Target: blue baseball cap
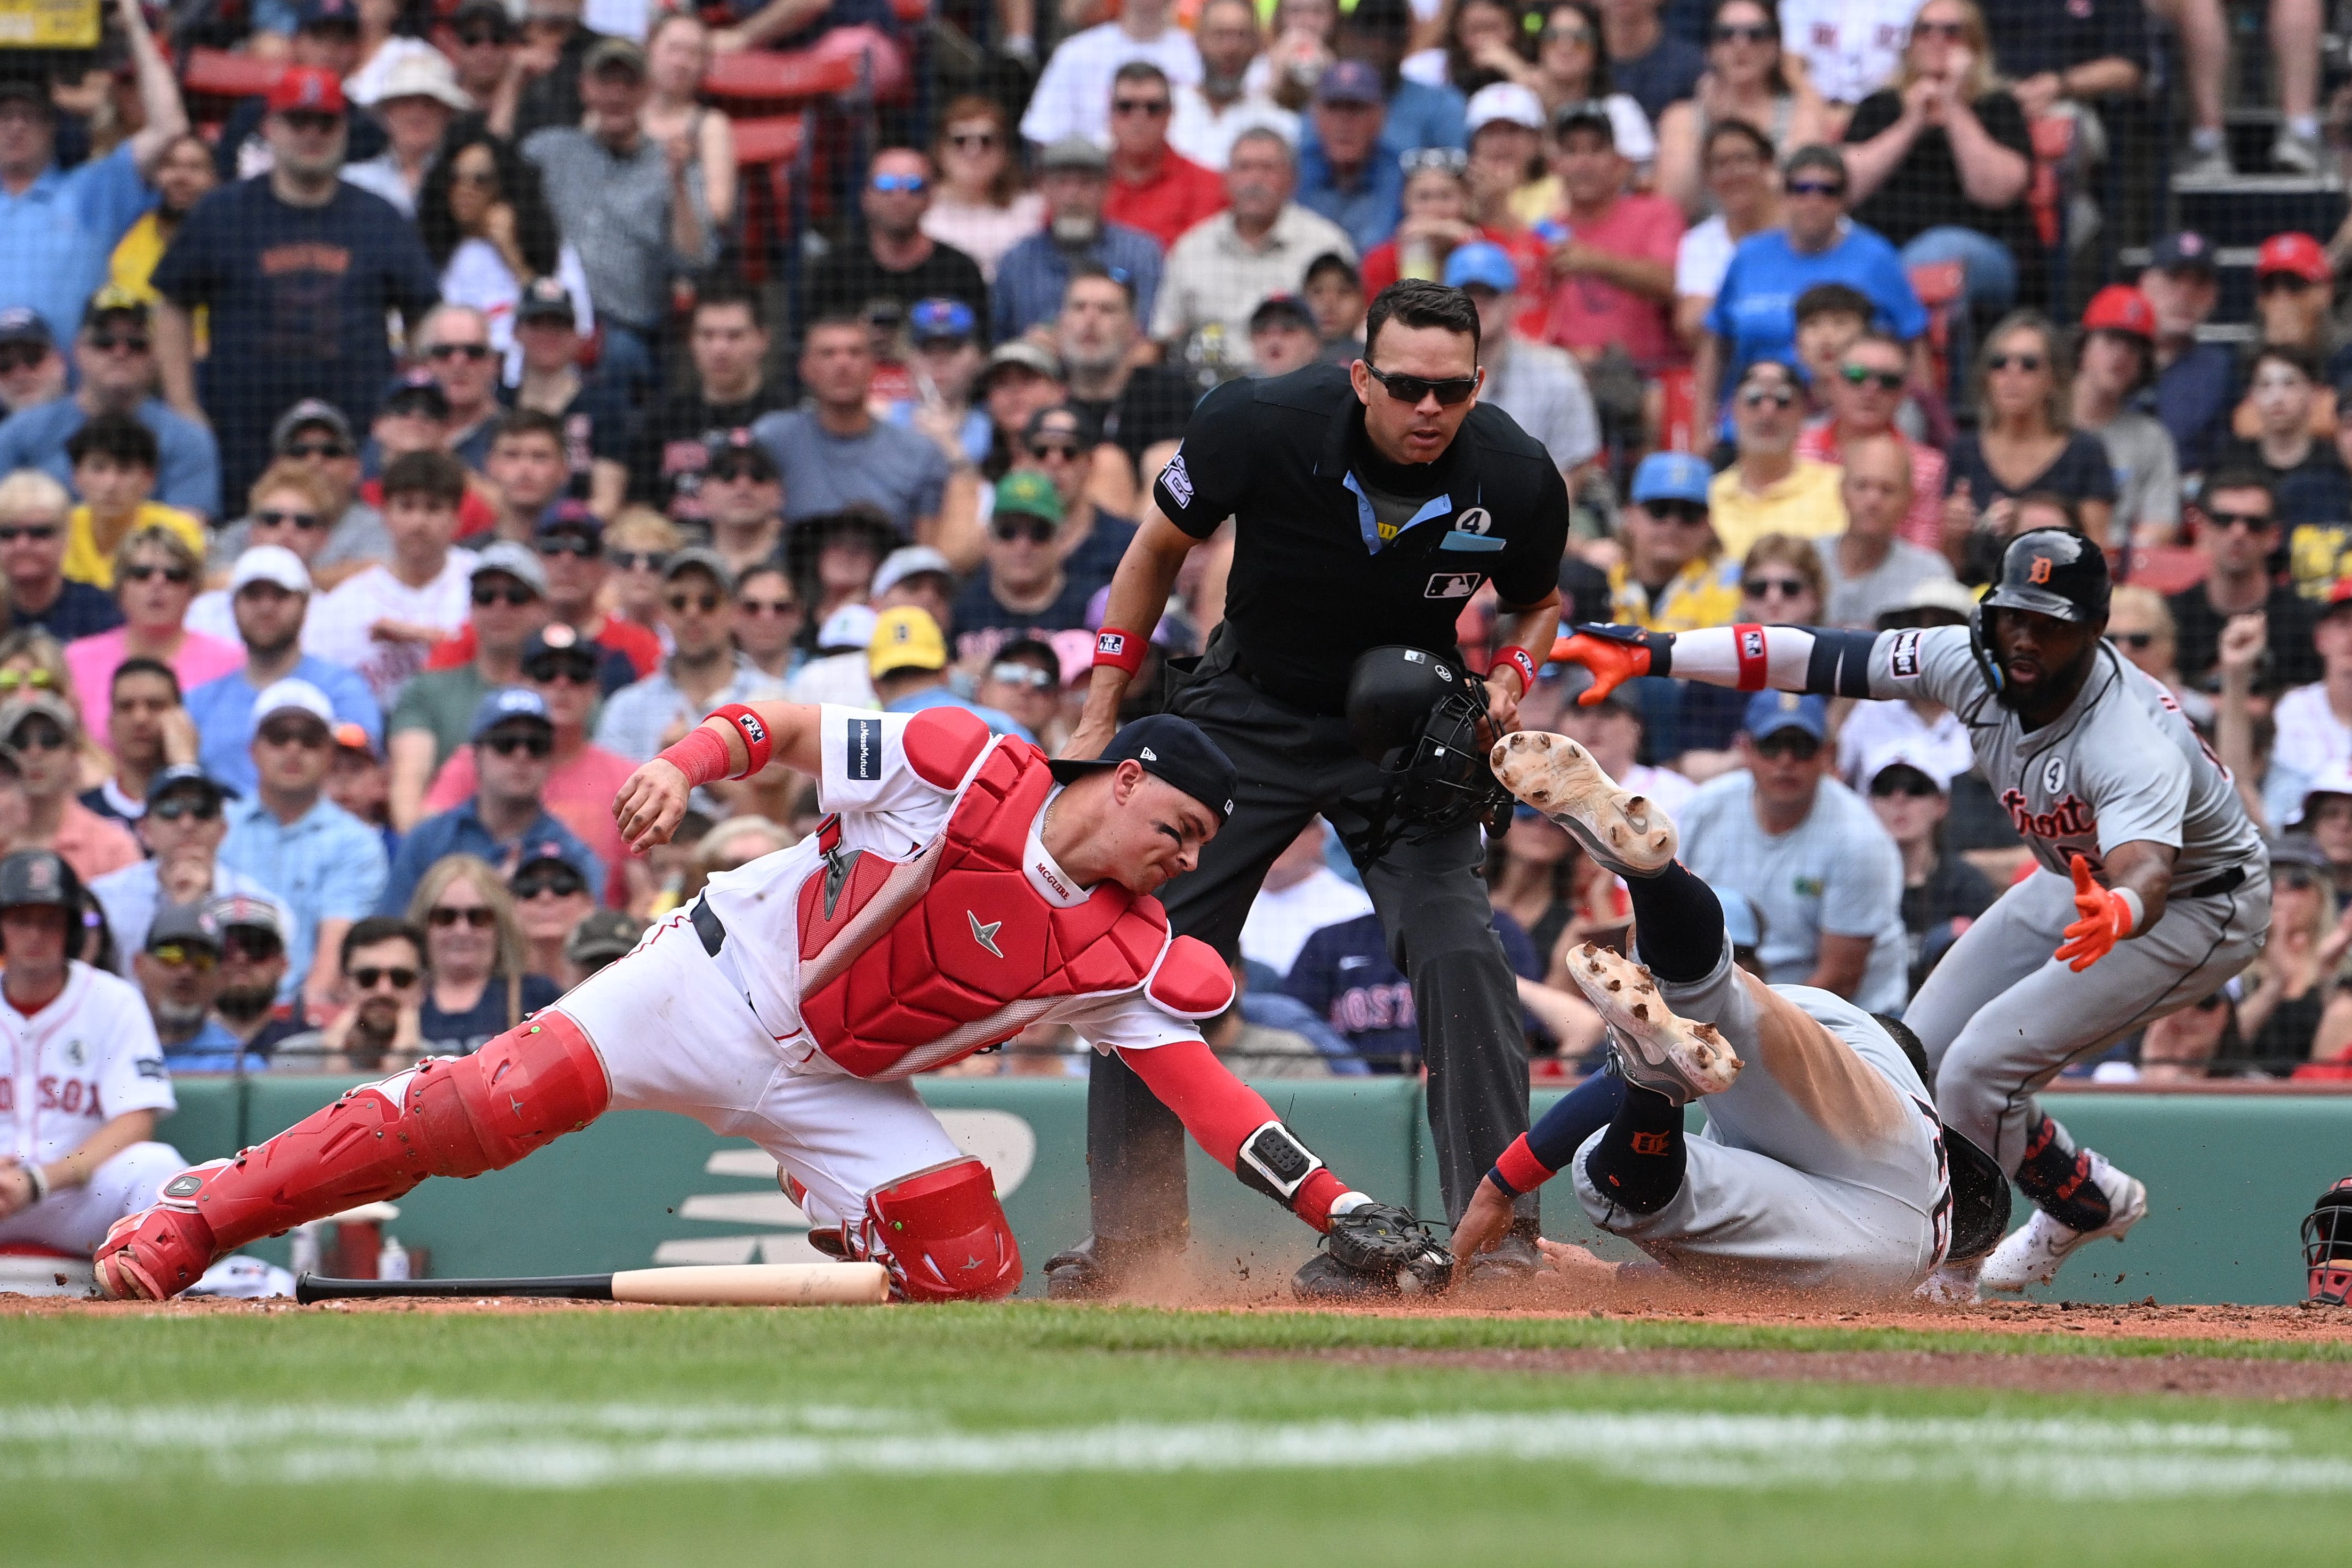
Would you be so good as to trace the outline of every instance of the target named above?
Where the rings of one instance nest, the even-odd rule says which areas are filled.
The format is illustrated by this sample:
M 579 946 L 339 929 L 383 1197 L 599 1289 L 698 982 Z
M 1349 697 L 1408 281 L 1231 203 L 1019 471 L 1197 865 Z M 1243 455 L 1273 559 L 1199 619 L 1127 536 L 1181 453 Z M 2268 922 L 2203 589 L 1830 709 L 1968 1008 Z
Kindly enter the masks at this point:
M 514 720 L 530 721 L 552 728 L 551 715 L 544 700 L 536 691 L 525 687 L 509 687 L 494 691 L 485 696 L 476 709 L 468 731 L 468 739 L 477 742 L 500 723 Z
M 535 522 L 534 532 L 541 535 L 563 531 L 574 531 L 600 537 L 605 524 L 584 502 L 574 498 L 566 497 L 551 501 L 542 508 Z
M 969 341 L 975 335 L 976 319 L 970 306 L 961 300 L 941 297 L 926 299 L 917 302 L 908 314 L 910 335 L 915 342 Z
M 1743 727 L 1752 742 L 1760 742 L 1770 736 L 1792 728 L 1803 731 L 1818 742 L 1826 741 L 1828 729 L 1828 708 L 1825 699 L 1815 695 L 1769 690 L 1758 693 L 1746 708 Z
M 1475 241 L 1459 246 L 1448 257 L 1442 279 L 1446 286 L 1460 289 L 1478 284 L 1502 293 L 1515 290 L 1518 285 L 1517 268 L 1503 247 L 1486 241 Z
M 1327 67 L 1317 83 L 1314 97 L 1318 102 L 1375 105 L 1385 103 L 1387 96 L 1379 73 L 1368 63 L 1360 59 L 1341 58 Z
M 1657 451 L 1644 458 L 1637 468 L 1633 481 L 1631 498 L 1637 505 L 1657 500 L 1685 501 L 1705 506 L 1708 503 L 1713 473 L 1706 462 L 1694 454 L 1672 451 Z

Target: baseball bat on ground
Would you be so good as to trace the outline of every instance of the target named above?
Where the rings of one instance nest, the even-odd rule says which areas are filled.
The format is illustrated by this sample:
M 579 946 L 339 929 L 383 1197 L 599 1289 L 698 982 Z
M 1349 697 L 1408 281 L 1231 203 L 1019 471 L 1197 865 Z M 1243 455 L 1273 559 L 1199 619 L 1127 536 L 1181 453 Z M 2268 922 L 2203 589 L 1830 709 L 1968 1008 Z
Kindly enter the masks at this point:
M 389 1298 L 448 1300 L 485 1297 L 604 1300 L 673 1305 L 821 1305 L 878 1304 L 887 1300 L 887 1277 L 883 1266 L 869 1261 L 806 1264 L 666 1267 L 581 1276 L 394 1280 L 327 1278 L 306 1272 L 297 1280 L 296 1300 L 303 1304 L 335 1300 Z

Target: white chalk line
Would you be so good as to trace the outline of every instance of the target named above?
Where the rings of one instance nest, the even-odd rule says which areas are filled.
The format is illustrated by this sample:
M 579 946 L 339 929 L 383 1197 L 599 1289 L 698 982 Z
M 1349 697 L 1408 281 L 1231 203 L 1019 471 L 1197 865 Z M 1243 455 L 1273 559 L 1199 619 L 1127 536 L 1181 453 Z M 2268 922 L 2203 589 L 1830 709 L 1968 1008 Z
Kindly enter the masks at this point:
M 0 1489 L 11 1481 L 150 1481 L 179 1471 L 232 1483 L 437 1482 L 539 1489 L 579 1489 L 647 1480 L 787 1479 L 856 1474 L 929 1477 L 1366 1468 L 1469 1459 L 1568 1460 L 1593 1477 L 1691 1489 L 1783 1489 L 1901 1483 L 2069 1499 L 2352 1493 L 2352 1457 L 2303 1451 L 2278 1428 L 2220 1423 L 1588 1410 L 1509 1411 L 1292 1422 L 1147 1422 L 973 1430 L 920 1412 L 849 1406 L 480 1402 L 422 1398 L 373 1405 L 0 1405 Z

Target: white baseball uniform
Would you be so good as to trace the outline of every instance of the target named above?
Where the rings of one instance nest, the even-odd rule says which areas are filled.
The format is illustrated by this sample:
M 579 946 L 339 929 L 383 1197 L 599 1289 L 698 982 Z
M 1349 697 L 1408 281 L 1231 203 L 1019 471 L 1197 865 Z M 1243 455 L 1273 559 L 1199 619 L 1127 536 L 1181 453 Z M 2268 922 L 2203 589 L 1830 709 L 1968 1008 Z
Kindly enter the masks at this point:
M 177 1104 L 143 996 L 128 982 L 74 960 L 62 993 L 27 1017 L 0 992 L 0 1148 L 21 1163 L 49 1164 L 78 1149 L 115 1115 L 143 1109 L 168 1114 Z M 103 1163 L 86 1185 L 54 1192 L 40 1203 L 0 1220 L 0 1243 L 32 1243 L 84 1255 L 93 1251 L 114 1222 L 153 1205 L 163 1184 L 188 1164 L 175 1150 L 160 1142 L 140 1142 Z
M 702 898 L 727 931 L 719 951 L 709 952 L 687 909 L 656 924 L 631 952 L 593 976 L 555 1005 L 588 1034 L 610 1076 L 613 1109 L 662 1109 L 694 1118 L 722 1135 L 751 1139 L 807 1190 L 802 1205 L 819 1227 L 857 1219 L 872 1190 L 960 1154 L 904 1075 L 951 1060 L 971 1049 L 949 1039 L 908 1056 L 889 1078 L 857 1078 L 824 1053 L 801 1021 L 800 890 L 827 867 L 816 836 L 711 879 Z M 840 845 L 905 863 L 941 833 L 958 792 L 923 778 L 906 756 L 906 729 L 921 715 L 884 714 L 827 705 L 822 710 L 821 805 L 840 815 Z M 1200 1037 L 1200 1026 L 1133 990 L 1105 999 L 1078 996 L 1035 1003 L 1034 1022 L 1066 1025 L 1098 1051 L 1147 1048 Z M 1090 893 L 1051 859 L 1039 838 L 1043 809 L 1029 828 L 1024 867 L 1030 888 L 1049 905 L 1067 909 L 1085 902 Z M 983 942 L 997 930 L 973 915 L 971 941 Z

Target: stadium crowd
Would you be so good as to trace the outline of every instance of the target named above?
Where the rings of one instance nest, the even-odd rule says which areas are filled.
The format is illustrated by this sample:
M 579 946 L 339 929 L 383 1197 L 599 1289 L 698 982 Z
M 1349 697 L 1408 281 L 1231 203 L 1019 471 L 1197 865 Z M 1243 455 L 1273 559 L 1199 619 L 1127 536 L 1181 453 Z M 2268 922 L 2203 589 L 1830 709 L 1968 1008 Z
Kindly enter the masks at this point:
M 2180 38 L 2189 112 L 2179 149 L 2119 138 L 2109 155 L 2190 188 L 2227 184 L 2217 0 L 2079 0 L 2054 20 L 2012 0 L 1611 0 L 1251 1 L 998 1 L 969 24 L 992 68 L 955 77 L 880 0 L 772 0 L 676 12 L 629 0 L 256 0 L 241 23 L 110 0 L 107 39 L 87 74 L 0 70 L 0 848 L 52 847 L 87 885 L 94 960 L 141 987 L 174 1072 L 366 1070 L 475 1047 L 619 953 L 713 874 L 797 841 L 819 816 L 813 784 L 782 769 L 704 790 L 673 845 L 630 854 L 609 811 L 627 773 L 721 703 L 774 698 L 915 710 L 950 703 L 1052 749 L 1076 718 L 1108 586 L 1197 397 L 1221 381 L 1360 358 L 1368 300 L 1399 279 L 1437 279 L 1477 301 L 1484 387 L 1557 461 L 1575 505 L 1561 585 L 1575 618 L 1676 631 L 1747 620 L 1885 628 L 1963 623 L 2007 536 L 2057 524 L 2103 543 L 2121 575 L 2108 636 L 2204 729 L 2274 844 L 2271 949 L 2240 984 L 2081 1069 L 2103 1078 L 2352 1073 L 2352 337 L 2335 304 L 2352 236 L 2280 232 L 2260 247 L 2244 352 L 2217 342 L 2219 247 L 2196 231 L 2158 232 L 2135 282 L 2084 281 L 2082 147 L 2147 110 L 2153 27 Z M 1521 710 L 1666 805 L 1765 972 L 1893 1012 L 2026 858 L 1949 711 L 1640 682 L 1590 708 L 1556 665 Z M 1234 958 L 1244 993 L 1210 1043 L 1256 1075 L 1412 1070 L 1414 1001 L 1338 837 L 1318 823 L 1276 863 Z M 1601 1031 L 1560 967 L 1575 942 L 1624 940 L 1623 889 L 1526 807 L 1489 846 L 1494 909 L 1543 1070 L 1573 1074 Z M 856 62 L 872 102 L 812 111 L 816 158 L 772 169 L 712 84 L 757 58 Z M 2315 4 L 2274 5 L 2279 171 L 2322 171 Z M 1219 619 L 1227 552 L 1194 554 L 1155 637 L 1154 660 L 1193 655 Z M 964 1070 L 1083 1073 L 1085 1055 L 1045 1030 Z M 247 98 L 200 94 L 194 54 L 265 67 Z M 1473 601 L 1459 633 L 1480 648 L 1492 612 Z

